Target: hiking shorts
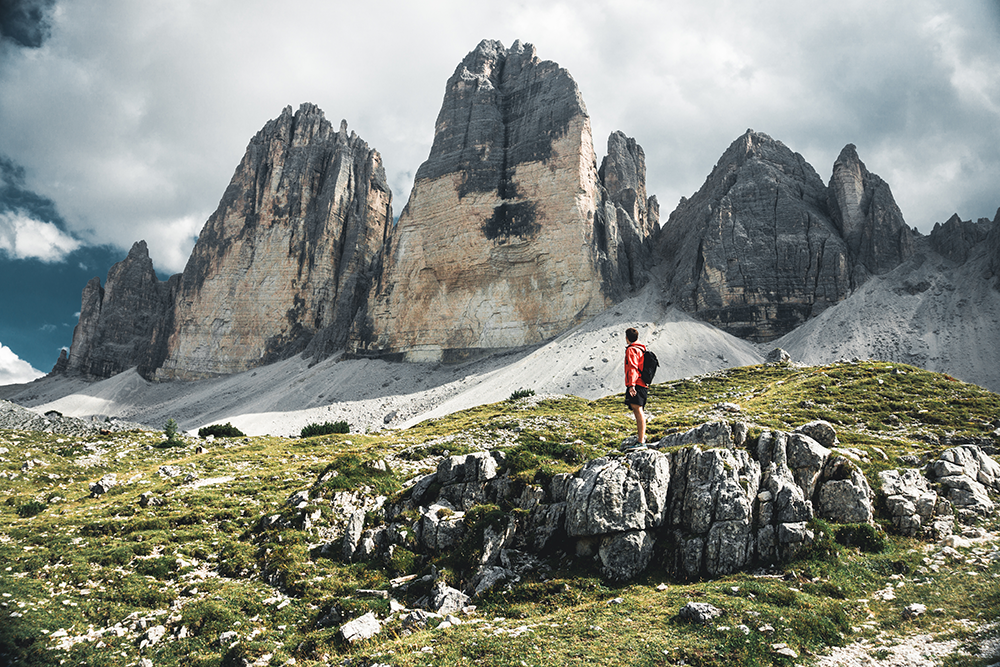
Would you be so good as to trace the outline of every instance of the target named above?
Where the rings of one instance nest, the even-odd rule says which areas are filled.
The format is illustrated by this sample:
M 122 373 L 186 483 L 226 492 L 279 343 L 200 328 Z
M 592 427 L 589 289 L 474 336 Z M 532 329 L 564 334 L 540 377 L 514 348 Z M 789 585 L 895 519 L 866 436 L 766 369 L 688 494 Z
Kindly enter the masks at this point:
M 648 387 L 635 386 L 635 396 L 630 396 L 627 387 L 625 394 L 625 404 L 629 406 L 634 405 L 638 405 L 641 407 L 645 406 L 648 392 Z

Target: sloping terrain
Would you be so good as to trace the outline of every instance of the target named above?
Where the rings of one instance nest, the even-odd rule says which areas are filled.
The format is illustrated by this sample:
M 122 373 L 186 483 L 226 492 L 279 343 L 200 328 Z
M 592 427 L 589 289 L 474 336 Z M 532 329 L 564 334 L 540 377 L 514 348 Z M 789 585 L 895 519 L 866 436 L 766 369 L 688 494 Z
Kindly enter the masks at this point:
M 529 517 L 523 506 L 485 506 L 468 510 L 462 520 L 442 506 L 430 514 L 463 526 L 465 537 L 456 548 L 426 553 L 417 547 L 398 547 L 386 558 L 344 560 L 341 550 L 346 501 L 365 510 L 368 501 L 404 502 L 414 481 L 463 453 L 497 452 L 513 498 L 524 498 L 559 474 L 575 475 L 593 457 L 628 460 L 616 450 L 634 424 L 615 397 L 597 400 L 533 397 L 484 405 L 400 431 L 297 439 L 266 437 L 186 440 L 169 447 L 157 431 L 74 436 L 25 431 L 0 431 L 0 661 L 13 664 L 160 665 L 318 665 L 561 664 L 745 666 L 806 664 L 830 654 L 827 664 L 898 664 L 899 655 L 931 665 L 930 657 L 983 667 L 997 661 L 1000 570 L 996 514 L 966 517 L 949 536 L 900 536 L 878 486 L 875 525 L 811 523 L 814 546 L 783 565 L 694 582 L 673 576 L 668 562 L 655 562 L 630 584 L 615 584 L 601 576 L 597 557 L 561 542 L 540 562 L 501 561 L 520 572 L 520 580 L 496 586 L 448 615 L 425 610 L 433 583 L 466 587 L 465 568 L 480 561 L 490 525 Z M 738 368 L 653 386 L 649 405 L 652 440 L 719 418 L 747 423 L 749 440 L 820 418 L 835 426 L 841 449 L 873 483 L 882 471 L 931 464 L 957 442 L 976 442 L 993 452 L 1000 442 L 1000 396 L 940 375 L 894 363 L 850 363 L 811 368 L 771 365 Z M 365 527 L 414 522 L 414 511 L 391 516 L 375 507 L 361 512 Z M 374 619 L 378 634 L 360 641 L 345 638 L 352 623 Z M 702 603 L 705 622 L 688 621 L 680 610 Z
M 94 415 L 117 417 L 159 428 L 173 417 L 183 429 L 193 431 L 208 423 L 229 422 L 251 435 L 296 435 L 308 423 L 347 420 L 356 431 L 409 425 L 423 419 L 505 398 L 521 387 L 541 393 L 557 393 L 596 398 L 623 391 L 624 328 L 638 326 L 641 340 L 657 353 L 661 364 L 656 381 L 680 378 L 728 367 L 756 363 L 763 359 L 755 347 L 659 302 L 657 290 L 652 284 L 635 297 L 621 303 L 540 347 L 459 365 L 393 363 L 381 360 L 329 358 L 315 365 L 300 357 L 217 379 L 191 382 L 149 383 L 132 370 L 93 384 L 63 376 L 55 376 L 1 392 L 0 396 L 43 412 L 54 409 L 68 416 L 87 417 Z
M 978 247 L 978 255 L 959 265 L 928 249 L 925 244 L 923 249 L 890 273 L 872 278 L 848 298 L 774 343 L 790 353 L 793 359 L 808 364 L 828 363 L 836 359 L 868 358 L 901 362 L 944 373 L 995 391 L 1000 390 L 1000 293 L 995 286 L 996 281 L 984 279 L 989 259 L 983 246 Z

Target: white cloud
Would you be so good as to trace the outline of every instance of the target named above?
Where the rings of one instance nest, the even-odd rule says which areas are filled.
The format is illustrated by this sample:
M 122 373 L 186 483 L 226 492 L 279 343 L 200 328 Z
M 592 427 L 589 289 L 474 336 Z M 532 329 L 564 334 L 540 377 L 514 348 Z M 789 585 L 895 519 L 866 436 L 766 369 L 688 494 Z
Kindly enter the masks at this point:
M 32 367 L 30 363 L 20 359 L 11 349 L 0 343 L 0 386 L 5 385 L 26 383 L 45 375 L 46 374 Z
M 48 262 L 60 261 L 69 253 L 81 246 L 81 242 L 65 233 L 53 224 L 36 220 L 20 211 L 8 211 L 0 213 L 0 250 L 17 259 L 35 258 Z

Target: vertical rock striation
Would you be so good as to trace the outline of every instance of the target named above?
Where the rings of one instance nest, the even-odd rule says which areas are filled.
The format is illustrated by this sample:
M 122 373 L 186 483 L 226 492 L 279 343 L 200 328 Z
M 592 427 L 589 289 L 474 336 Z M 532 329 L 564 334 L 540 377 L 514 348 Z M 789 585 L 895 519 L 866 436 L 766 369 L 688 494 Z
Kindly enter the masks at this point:
M 756 341 L 771 341 L 845 297 L 850 289 L 848 249 L 826 213 L 827 190 L 816 172 L 801 156 L 767 135 L 749 130 L 728 148 L 703 185 L 690 199 L 683 199 L 661 229 L 657 240 L 662 270 L 666 275 L 671 295 L 684 309 L 734 335 Z
M 990 277 L 1000 277 L 1000 209 L 998 209 L 992 224 L 991 229 L 987 236 L 986 240 L 988 256 L 988 269 Z M 1000 291 L 1000 281 L 996 281 L 995 285 Z
M 656 244 L 662 272 L 666 275 L 669 294 L 683 308 L 734 335 L 759 342 L 772 341 L 841 300 L 873 274 L 886 273 L 913 253 L 912 232 L 907 228 L 887 184 L 865 168 L 852 144 L 845 147 L 835 165 L 830 183 L 827 187 L 803 157 L 766 135 L 749 130 L 729 147 L 697 193 L 681 202 L 658 233 Z
M 133 245 L 127 257 L 110 268 L 104 289 L 96 277 L 90 280 L 83 291 L 80 317 L 76 327 L 67 361 L 61 370 L 99 377 L 109 377 L 132 367 L 146 370 L 154 360 L 150 358 L 149 343 L 168 317 L 171 307 L 171 291 L 176 281 L 160 282 L 156 275 L 144 240 Z
M 379 154 L 343 124 L 337 132 L 315 105 L 304 104 L 293 114 L 290 106 L 253 138 L 219 205 L 202 230 L 180 280 L 169 336 L 156 342 L 163 351 L 163 363 L 154 375 L 159 379 L 188 379 L 235 372 L 299 353 L 311 344 L 317 353 L 326 353 L 344 342 L 355 314 L 364 306 L 375 261 L 391 221 L 391 197 Z
M 854 287 L 860 286 L 871 275 L 882 274 L 896 267 L 913 253 L 913 236 L 906 224 L 887 184 L 878 176 L 870 173 L 860 159 L 853 144 L 847 144 L 835 162 L 829 186 L 828 203 L 831 218 L 847 245 L 854 270 Z
M 595 234 L 598 252 L 604 260 L 602 264 L 604 285 L 612 299 L 619 300 L 632 290 L 646 283 L 646 272 L 652 263 L 651 237 L 659 227 L 659 207 L 655 196 L 647 196 L 645 181 L 645 153 L 636 141 L 618 130 L 609 137 L 607 154 L 598 173 L 602 188 L 602 200 L 595 218 Z
M 601 255 L 595 244 L 596 213 L 601 197 L 589 119 L 580 93 L 570 74 L 553 62 L 538 60 L 533 46 L 516 42 L 507 50 L 497 41 L 483 41 L 461 62 L 448 82 L 429 158 L 419 168 L 409 200 L 385 247 L 383 271 L 374 289 L 367 318 L 355 328 L 350 347 L 354 353 L 391 356 L 416 361 L 458 360 L 485 351 L 517 347 L 544 341 L 604 309 L 622 282 L 618 268 L 607 265 L 619 261 L 619 247 L 610 247 Z

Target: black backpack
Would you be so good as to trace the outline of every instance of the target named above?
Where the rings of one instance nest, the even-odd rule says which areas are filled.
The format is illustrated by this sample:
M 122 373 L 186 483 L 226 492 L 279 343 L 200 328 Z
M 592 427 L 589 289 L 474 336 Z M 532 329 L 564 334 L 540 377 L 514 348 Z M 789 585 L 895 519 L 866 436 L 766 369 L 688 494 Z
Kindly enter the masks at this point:
M 642 380 L 647 386 L 651 384 L 659 363 L 655 353 L 649 350 L 644 350 L 643 363 L 640 373 Z

